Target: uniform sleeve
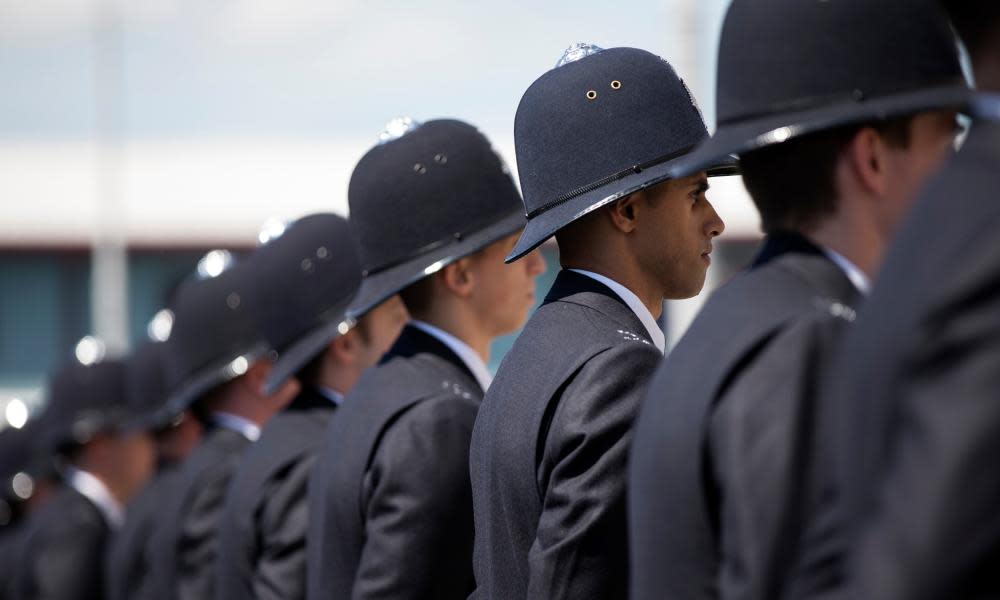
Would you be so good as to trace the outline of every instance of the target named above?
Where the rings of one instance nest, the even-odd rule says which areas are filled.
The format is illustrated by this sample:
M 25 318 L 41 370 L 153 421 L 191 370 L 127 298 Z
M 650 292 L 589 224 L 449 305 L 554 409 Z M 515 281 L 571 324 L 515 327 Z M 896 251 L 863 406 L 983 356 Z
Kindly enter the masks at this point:
M 632 428 L 645 386 L 662 357 L 654 346 L 638 343 L 627 343 L 614 346 L 590 359 L 569 383 L 559 399 L 544 444 L 543 460 L 537 472 L 542 508 L 535 539 L 528 554 L 529 568 L 528 597 L 556 600 L 567 598 L 623 598 L 627 596 L 628 556 L 626 497 L 627 464 Z
M 176 596 L 182 600 L 209 598 L 214 597 L 214 588 L 219 541 L 218 536 L 220 522 L 222 518 L 225 498 L 234 469 L 228 464 L 221 464 L 192 488 L 192 497 L 182 519 L 176 556 L 177 564 Z
M 300 460 L 279 479 L 272 481 L 263 494 L 263 506 L 260 519 L 260 536 L 261 552 L 254 567 L 253 584 L 254 599 L 262 600 L 271 599 L 300 598 L 305 596 L 306 559 L 305 540 L 309 524 L 307 492 L 310 473 L 315 460 L 315 456 L 307 456 Z
M 19 548 L 17 531 L 12 531 L 0 532 L 0 556 L 6 557 L 0 561 L 0 598 L 13 598 L 14 578 L 16 571 L 16 562 L 17 558 L 21 553 L 21 548 Z
M 800 442 L 797 431 L 804 403 L 813 401 L 823 368 L 834 351 L 847 322 L 831 316 L 818 314 L 798 321 L 782 330 L 769 340 L 736 376 L 718 400 L 710 421 L 708 442 L 711 468 L 718 495 L 721 556 L 719 583 L 721 597 L 766 597 L 766 580 L 789 500 L 789 483 L 794 465 L 792 457 Z
M 938 310 L 922 325 L 926 332 L 924 341 L 900 368 L 901 383 L 889 400 L 899 407 L 888 466 L 875 507 L 850 562 L 856 586 L 853 597 L 918 600 L 942 598 L 994 598 L 999 591 L 995 568 L 996 549 L 1000 543 L 1000 477 L 996 476 L 996 460 L 1000 453 L 1000 296 L 994 279 Z
M 37 595 L 33 596 L 34 600 L 75 600 L 79 598 L 100 594 L 98 583 L 103 567 L 102 563 L 103 555 L 102 535 L 98 532 L 57 525 L 41 536 L 32 567 L 33 571 L 32 577 Z
M 352 593 L 353 599 L 376 598 L 466 598 L 472 590 L 472 554 L 473 532 L 471 491 L 468 461 L 471 437 L 477 406 L 469 401 L 451 397 L 421 401 L 387 429 L 376 451 L 372 465 L 365 477 L 363 506 L 366 536 Z

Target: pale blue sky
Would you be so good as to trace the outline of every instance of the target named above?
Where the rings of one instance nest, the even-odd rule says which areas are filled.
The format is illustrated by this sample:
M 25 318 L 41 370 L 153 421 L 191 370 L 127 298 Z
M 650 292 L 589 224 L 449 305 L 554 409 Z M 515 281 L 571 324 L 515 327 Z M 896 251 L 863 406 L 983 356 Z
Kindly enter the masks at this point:
M 708 118 L 712 99 L 705 97 L 712 77 L 705 53 L 712 50 L 724 0 L 661 0 L 620 3 L 592 0 L 572 2 L 509 2 L 302 0 L 120 0 L 117 4 L 123 28 L 125 86 L 123 124 L 129 138 L 249 137 L 318 138 L 372 134 L 390 116 L 407 112 L 421 119 L 446 115 L 464 118 L 491 132 L 509 132 L 519 96 L 534 78 L 553 65 L 564 47 L 580 39 L 606 46 L 631 45 L 649 49 L 672 61 L 690 79 Z M 112 0 L 0 0 L 0 138 L 85 138 L 94 134 L 95 55 L 111 39 L 95 32 L 102 6 L 116 6 Z

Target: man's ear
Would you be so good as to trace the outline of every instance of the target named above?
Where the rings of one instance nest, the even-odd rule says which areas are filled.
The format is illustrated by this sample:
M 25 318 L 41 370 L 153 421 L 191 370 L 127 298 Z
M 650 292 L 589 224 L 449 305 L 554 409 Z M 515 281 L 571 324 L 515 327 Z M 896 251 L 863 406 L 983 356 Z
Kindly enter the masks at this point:
M 639 191 L 617 201 L 611 204 L 607 212 L 612 223 L 615 228 L 624 233 L 630 233 L 634 231 L 636 227 L 639 212 L 641 208 L 641 202 L 644 198 L 644 191 Z
M 875 195 L 884 195 L 888 186 L 887 161 L 890 147 L 874 128 L 865 127 L 858 131 L 848 144 L 845 150 L 845 156 L 849 170 L 855 180 L 857 185 Z
M 333 357 L 335 361 L 346 364 L 352 363 L 357 355 L 359 343 L 357 330 L 351 329 L 346 333 L 339 336 L 330 342 L 327 347 L 326 351 Z
M 448 265 L 437 274 L 441 278 L 440 280 L 451 293 L 463 298 L 467 297 L 471 294 L 475 284 L 475 274 L 471 268 L 473 261 L 473 257 L 464 257 Z

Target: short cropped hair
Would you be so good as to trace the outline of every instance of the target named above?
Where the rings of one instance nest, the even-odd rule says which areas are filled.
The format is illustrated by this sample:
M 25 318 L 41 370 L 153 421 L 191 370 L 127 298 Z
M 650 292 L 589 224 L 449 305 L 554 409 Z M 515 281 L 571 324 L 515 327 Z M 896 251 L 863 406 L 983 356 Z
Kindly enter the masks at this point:
M 760 213 L 764 232 L 769 233 L 780 230 L 805 231 L 817 225 L 822 219 L 835 213 L 837 209 L 837 192 L 835 178 L 835 171 L 838 160 L 857 133 L 866 127 L 873 127 L 892 147 L 907 148 L 910 142 L 910 127 L 913 120 L 913 115 L 874 123 L 849 126 L 807 135 L 780 144 L 749 152 L 739 156 L 744 183 Z
M 317 383 L 320 375 L 320 370 L 329 348 L 329 342 L 323 349 L 314 356 L 303 366 L 296 372 L 295 376 L 298 381 L 304 384 L 312 385 Z M 369 333 L 366 322 L 363 317 L 353 326 L 352 330 L 356 332 L 363 342 L 367 342 L 369 338 Z
M 433 295 L 434 291 L 433 282 L 434 275 L 429 275 L 411 284 L 402 290 L 399 294 L 401 299 L 411 316 L 418 319 L 429 311 L 433 302 Z

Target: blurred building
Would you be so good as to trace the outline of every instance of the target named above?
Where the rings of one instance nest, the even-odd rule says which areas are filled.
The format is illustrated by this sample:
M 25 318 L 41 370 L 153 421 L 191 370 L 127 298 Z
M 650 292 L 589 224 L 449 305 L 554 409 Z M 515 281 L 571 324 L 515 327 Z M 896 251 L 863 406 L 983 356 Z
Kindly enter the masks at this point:
M 627 10 L 594 0 L 548 3 L 385 2 L 290 0 L 284 2 L 167 0 L 136 3 L 125 0 L 0 0 L 0 197 L 0 427 L 5 426 L 4 407 L 14 397 L 35 407 L 46 372 L 70 355 L 77 340 L 90 333 L 107 339 L 112 349 L 123 350 L 145 334 L 146 324 L 205 251 L 222 246 L 238 252 L 252 249 L 262 225 L 270 219 L 286 220 L 315 211 L 346 213 L 346 185 L 355 161 L 368 149 L 385 120 L 403 113 L 422 119 L 453 115 L 481 126 L 513 169 L 513 116 L 520 94 L 575 41 L 589 41 L 605 47 L 628 45 L 650 49 L 671 61 L 697 95 L 712 127 L 715 48 L 726 0 L 647 0 L 630 3 Z M 714 181 L 709 196 L 728 225 L 716 248 L 709 287 L 719 284 L 749 259 L 759 238 L 757 217 L 737 177 Z M 670 303 L 665 320 L 669 340 L 676 341 L 700 304 L 697 300 Z M 554 247 L 544 248 L 550 267 L 539 295 L 546 290 L 558 266 Z M 513 337 L 498 342 L 492 359 L 495 366 Z

